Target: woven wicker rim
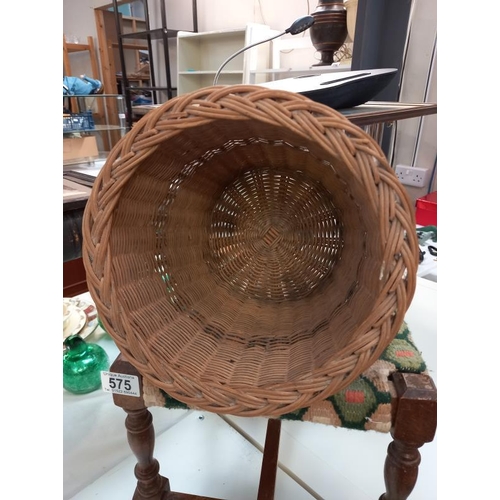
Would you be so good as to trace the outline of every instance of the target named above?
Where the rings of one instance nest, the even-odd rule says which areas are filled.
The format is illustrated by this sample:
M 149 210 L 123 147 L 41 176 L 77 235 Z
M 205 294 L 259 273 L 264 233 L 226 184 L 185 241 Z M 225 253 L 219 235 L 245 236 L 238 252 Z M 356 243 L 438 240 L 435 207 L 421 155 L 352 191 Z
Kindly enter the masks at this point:
M 153 384 L 186 404 L 210 411 L 247 416 L 276 416 L 302 408 L 342 390 L 378 358 L 399 330 L 415 291 L 418 250 L 413 211 L 408 197 L 375 141 L 339 113 L 300 95 L 253 86 L 209 87 L 171 100 L 144 116 L 111 152 L 94 185 L 83 219 L 83 256 L 89 288 L 103 323 L 125 357 Z M 253 262 L 268 263 L 270 268 L 256 271 L 251 265 L 246 275 L 230 264 L 242 254 Z M 321 240 L 305 267 L 289 257 L 315 240 Z M 285 208 L 298 197 L 301 203 L 292 217 Z M 324 219 L 300 217 L 309 206 Z M 325 250 L 327 240 L 335 243 L 339 251 Z M 274 208 L 282 215 L 272 216 Z M 313 219 L 313 229 L 306 227 Z

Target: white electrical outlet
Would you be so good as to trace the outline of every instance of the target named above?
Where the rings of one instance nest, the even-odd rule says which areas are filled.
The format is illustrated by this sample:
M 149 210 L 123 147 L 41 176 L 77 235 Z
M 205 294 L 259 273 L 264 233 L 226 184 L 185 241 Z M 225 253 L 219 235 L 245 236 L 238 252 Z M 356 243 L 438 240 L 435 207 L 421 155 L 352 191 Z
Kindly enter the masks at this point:
M 402 165 L 397 165 L 395 171 L 396 174 L 401 183 L 408 186 L 425 187 L 427 186 L 429 169 L 425 168 L 420 168 Z

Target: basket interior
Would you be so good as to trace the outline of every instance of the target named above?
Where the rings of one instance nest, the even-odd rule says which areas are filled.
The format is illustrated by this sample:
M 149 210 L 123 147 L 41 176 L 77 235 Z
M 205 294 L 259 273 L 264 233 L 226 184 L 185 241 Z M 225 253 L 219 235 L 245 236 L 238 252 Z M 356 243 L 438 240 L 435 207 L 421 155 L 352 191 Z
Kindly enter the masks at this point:
M 141 342 L 141 351 L 153 352 L 152 369 L 162 373 L 165 364 L 188 379 L 202 383 L 207 381 L 234 387 L 273 385 L 304 379 L 351 344 L 358 327 L 370 315 L 379 297 L 384 252 L 378 230 L 380 222 L 375 210 L 371 210 L 358 177 L 343 162 L 339 156 L 287 128 L 251 120 L 231 121 L 220 119 L 180 131 L 151 150 L 128 181 L 113 212 L 110 241 L 114 293 L 130 347 Z

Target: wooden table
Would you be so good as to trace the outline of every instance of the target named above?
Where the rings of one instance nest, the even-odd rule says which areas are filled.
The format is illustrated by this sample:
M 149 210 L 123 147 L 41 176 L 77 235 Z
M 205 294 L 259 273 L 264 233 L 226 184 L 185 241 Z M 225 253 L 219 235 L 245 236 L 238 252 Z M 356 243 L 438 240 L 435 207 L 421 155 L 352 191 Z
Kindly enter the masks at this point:
M 376 101 L 369 101 L 366 103 L 356 107 L 339 111 L 355 124 L 361 127 L 369 125 L 384 123 L 388 123 L 405 119 L 424 116 L 428 115 L 437 114 L 437 103 L 400 103 Z

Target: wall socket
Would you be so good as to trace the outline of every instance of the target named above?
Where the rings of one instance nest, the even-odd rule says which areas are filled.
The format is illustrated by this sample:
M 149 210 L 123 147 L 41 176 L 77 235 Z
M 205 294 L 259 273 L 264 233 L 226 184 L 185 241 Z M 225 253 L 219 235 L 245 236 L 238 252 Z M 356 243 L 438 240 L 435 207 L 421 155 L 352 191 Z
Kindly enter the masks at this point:
M 397 165 L 395 171 L 396 175 L 402 184 L 410 186 L 422 187 L 422 188 L 427 186 L 428 179 L 429 169 L 425 168 L 420 168 L 402 165 Z

